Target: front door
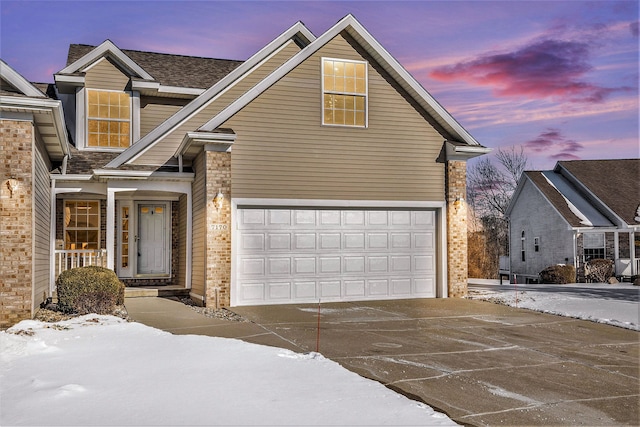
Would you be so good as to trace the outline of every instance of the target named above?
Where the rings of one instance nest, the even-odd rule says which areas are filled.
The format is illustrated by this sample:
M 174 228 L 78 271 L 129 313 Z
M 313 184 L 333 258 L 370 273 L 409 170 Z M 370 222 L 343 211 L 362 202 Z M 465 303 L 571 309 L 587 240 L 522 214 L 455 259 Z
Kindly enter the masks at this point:
M 168 269 L 167 228 L 167 216 L 170 214 L 167 211 L 167 205 L 162 203 L 154 204 L 138 204 L 138 245 L 137 273 L 140 274 L 164 275 L 169 273 Z

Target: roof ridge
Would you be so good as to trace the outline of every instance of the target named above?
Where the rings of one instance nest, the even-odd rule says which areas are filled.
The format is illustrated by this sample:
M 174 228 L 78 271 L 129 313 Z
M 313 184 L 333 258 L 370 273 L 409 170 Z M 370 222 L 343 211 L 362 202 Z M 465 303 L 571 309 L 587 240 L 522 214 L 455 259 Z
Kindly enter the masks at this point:
M 162 55 L 176 57 L 193 58 L 209 60 L 213 60 L 235 62 L 244 62 L 244 60 L 221 58 L 209 57 L 205 56 L 197 55 L 175 54 L 171 53 L 143 50 L 133 49 L 127 49 L 121 48 L 120 50 L 123 52 L 131 52 L 151 54 L 158 55 Z M 91 48 L 95 48 L 99 46 L 89 44 L 77 43 L 71 43 L 70 46 L 79 46 Z

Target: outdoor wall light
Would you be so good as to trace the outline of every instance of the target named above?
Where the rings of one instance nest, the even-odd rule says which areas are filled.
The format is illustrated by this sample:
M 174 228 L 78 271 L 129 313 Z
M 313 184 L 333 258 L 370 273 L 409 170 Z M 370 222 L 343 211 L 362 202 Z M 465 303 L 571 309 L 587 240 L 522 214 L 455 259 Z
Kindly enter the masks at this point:
M 213 203 L 217 210 L 219 210 L 222 208 L 224 199 L 224 195 L 220 192 L 220 189 L 215 197 L 214 196 Z
M 454 203 L 454 208 L 457 210 L 462 206 L 464 202 L 464 198 L 462 197 L 457 197 Z
M 11 194 L 10 197 L 13 198 L 14 192 L 15 194 L 18 190 L 19 186 L 19 182 L 18 180 L 14 178 L 11 178 L 7 180 L 7 187 L 8 187 Z

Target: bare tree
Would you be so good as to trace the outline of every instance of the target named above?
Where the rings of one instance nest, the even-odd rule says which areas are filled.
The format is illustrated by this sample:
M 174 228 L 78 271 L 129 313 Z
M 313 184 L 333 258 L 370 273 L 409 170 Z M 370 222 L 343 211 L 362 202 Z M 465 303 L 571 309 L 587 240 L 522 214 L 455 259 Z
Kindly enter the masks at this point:
M 488 259 L 482 260 L 469 256 L 469 271 L 474 271 L 489 279 L 497 276 L 499 259 L 500 255 L 508 255 L 508 225 L 505 214 L 521 175 L 528 168 L 528 160 L 523 148 L 511 147 L 507 149 L 498 149 L 495 155 L 496 164 L 488 157 L 483 158 L 474 166 L 470 168 L 467 177 L 467 199 L 473 214 L 481 225 L 480 230 L 470 234 L 470 253 L 484 253 Z M 486 245 L 482 248 L 474 248 L 473 245 Z

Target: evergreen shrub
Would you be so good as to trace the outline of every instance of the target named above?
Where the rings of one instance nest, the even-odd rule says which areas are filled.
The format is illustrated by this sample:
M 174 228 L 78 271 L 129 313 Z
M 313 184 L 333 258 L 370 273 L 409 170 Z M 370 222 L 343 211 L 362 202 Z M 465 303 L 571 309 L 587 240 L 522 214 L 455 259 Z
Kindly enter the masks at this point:
M 116 306 L 124 304 L 124 294 L 125 286 L 118 278 L 114 271 L 103 267 L 93 266 L 88 266 L 67 270 L 61 273 L 56 281 L 58 300 L 58 309 L 64 312 L 82 314 L 94 313 L 99 314 L 109 314 L 113 312 Z

